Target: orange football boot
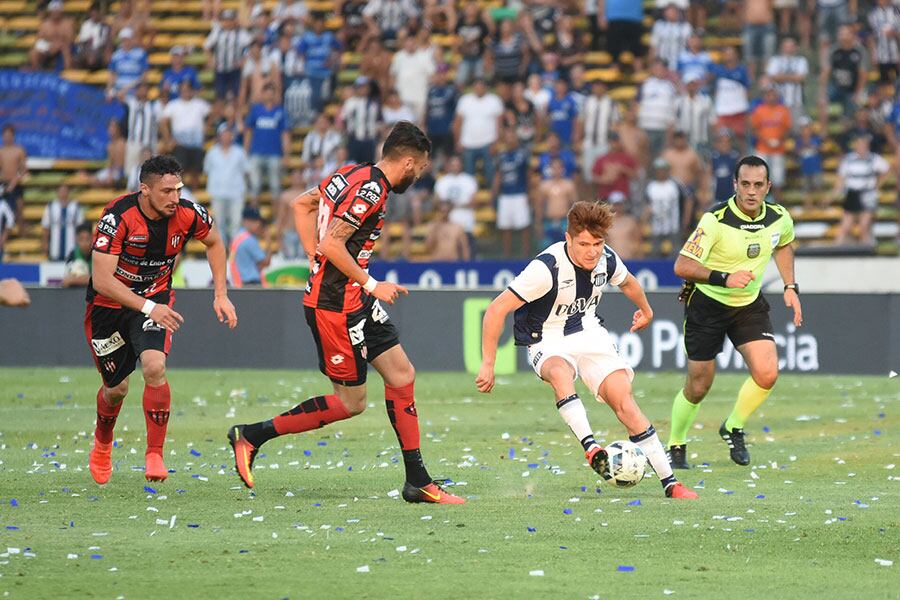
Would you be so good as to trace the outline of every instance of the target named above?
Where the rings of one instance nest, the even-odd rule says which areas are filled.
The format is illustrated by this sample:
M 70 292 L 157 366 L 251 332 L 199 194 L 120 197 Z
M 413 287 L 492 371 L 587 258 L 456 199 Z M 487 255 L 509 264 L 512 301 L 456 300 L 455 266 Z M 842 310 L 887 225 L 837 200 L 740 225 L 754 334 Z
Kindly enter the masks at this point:
M 102 485 L 108 482 L 110 478 L 112 469 L 111 462 L 111 458 L 112 442 L 108 443 L 104 443 L 100 442 L 95 439 L 94 444 L 89 456 L 89 469 L 93 479 L 98 484 Z
M 145 477 L 147 481 L 157 481 L 161 482 L 166 480 L 168 476 L 168 472 L 162 458 L 161 454 L 154 452 L 147 452 L 145 456 Z
M 430 483 L 425 486 L 420 488 L 414 486 L 408 482 L 405 482 L 402 494 L 404 500 L 411 503 L 463 504 L 466 502 L 464 498 L 455 495 L 448 492 L 435 482 Z
M 697 493 L 687 488 L 680 481 L 675 483 L 666 488 L 665 493 L 666 497 L 677 499 L 697 500 L 699 497 Z
M 252 468 L 258 449 L 251 444 L 243 435 L 244 425 L 235 425 L 228 431 L 227 438 L 234 452 L 236 469 L 245 486 L 252 489 L 254 486 L 254 481 L 252 472 Z

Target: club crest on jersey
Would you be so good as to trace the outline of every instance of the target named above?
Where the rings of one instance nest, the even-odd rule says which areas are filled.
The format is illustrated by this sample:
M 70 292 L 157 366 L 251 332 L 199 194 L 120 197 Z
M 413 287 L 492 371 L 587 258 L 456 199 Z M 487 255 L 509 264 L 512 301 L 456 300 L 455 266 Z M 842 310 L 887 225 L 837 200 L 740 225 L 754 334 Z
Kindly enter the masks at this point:
M 607 273 L 603 272 L 604 273 L 595 273 L 593 277 L 593 285 L 596 287 L 600 287 L 604 286 L 607 282 Z
M 177 248 L 182 239 L 182 235 L 176 234 L 171 239 L 171 245 L 173 248 Z
M 760 255 L 761 249 L 760 244 L 756 243 L 748 245 L 747 252 L 747 257 L 752 259 L 757 257 Z

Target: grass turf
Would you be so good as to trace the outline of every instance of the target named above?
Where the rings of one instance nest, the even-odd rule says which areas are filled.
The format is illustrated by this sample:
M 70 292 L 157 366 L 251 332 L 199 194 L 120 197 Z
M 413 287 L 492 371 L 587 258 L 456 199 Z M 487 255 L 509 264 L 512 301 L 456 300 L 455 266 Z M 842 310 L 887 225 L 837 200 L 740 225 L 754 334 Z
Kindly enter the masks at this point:
M 179 371 L 169 373 L 174 399 L 165 459 L 173 472 L 164 484 L 147 484 L 143 478 L 144 424 L 140 409 L 141 378 L 136 374 L 118 425 L 113 477 L 105 487 L 94 485 L 87 469 L 98 377 L 94 371 L 74 369 L 0 369 L 0 596 L 15 598 L 188 598 L 232 596 L 254 598 L 383 598 L 392 595 L 460 598 L 556 597 L 577 598 L 705 598 L 735 593 L 757 597 L 897 598 L 897 568 L 876 561 L 900 559 L 900 478 L 897 437 L 900 379 L 784 375 L 770 399 L 748 425 L 752 468 L 733 465 L 717 433 L 743 377 L 721 374 L 702 409 L 688 446 L 693 463 L 709 463 L 678 475 L 701 494 L 700 502 L 666 500 L 653 477 L 624 492 L 599 483 L 555 409 L 548 390 L 528 374 L 502 378 L 491 397 L 476 394 L 469 374 L 420 374 L 417 389 L 425 460 L 434 476 L 450 477 L 469 501 L 465 506 L 408 505 L 396 496 L 404 478 L 397 442 L 385 416 L 378 376 L 370 379 L 370 409 L 361 416 L 318 431 L 271 441 L 257 459 L 255 495 L 239 486 L 225 435 L 228 424 L 264 419 L 328 388 L 323 376 L 313 372 Z M 639 373 L 635 385 L 638 402 L 666 439 L 671 398 L 681 382 L 681 375 Z M 606 442 L 626 436 L 608 408 L 585 401 L 594 428 Z

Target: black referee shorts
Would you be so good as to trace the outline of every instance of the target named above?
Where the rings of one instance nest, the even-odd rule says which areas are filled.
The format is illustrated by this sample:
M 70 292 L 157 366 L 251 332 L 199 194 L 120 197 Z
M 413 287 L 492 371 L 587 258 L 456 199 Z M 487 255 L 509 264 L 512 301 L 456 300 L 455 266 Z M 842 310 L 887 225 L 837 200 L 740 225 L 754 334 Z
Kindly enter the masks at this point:
M 770 306 L 761 293 L 751 304 L 741 307 L 731 307 L 709 297 L 695 289 L 687 301 L 685 307 L 684 340 L 687 355 L 690 360 L 705 361 L 714 359 L 722 349 L 726 334 L 736 348 L 748 342 L 765 339 L 774 341 L 773 329 L 769 315 Z

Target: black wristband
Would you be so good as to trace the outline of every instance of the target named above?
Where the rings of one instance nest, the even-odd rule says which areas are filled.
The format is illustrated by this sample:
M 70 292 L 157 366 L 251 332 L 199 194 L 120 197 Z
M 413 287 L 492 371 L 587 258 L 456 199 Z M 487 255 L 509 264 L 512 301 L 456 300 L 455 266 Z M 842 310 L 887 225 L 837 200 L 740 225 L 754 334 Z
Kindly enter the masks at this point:
M 799 285 L 796 283 L 789 283 L 784 286 L 784 290 L 785 292 L 790 289 L 794 290 L 799 296 L 800 290 Z
M 712 270 L 709 275 L 708 282 L 711 285 L 715 285 L 723 287 L 726 287 L 726 283 L 729 273 L 721 271 Z

